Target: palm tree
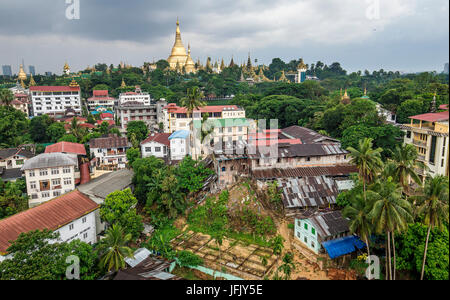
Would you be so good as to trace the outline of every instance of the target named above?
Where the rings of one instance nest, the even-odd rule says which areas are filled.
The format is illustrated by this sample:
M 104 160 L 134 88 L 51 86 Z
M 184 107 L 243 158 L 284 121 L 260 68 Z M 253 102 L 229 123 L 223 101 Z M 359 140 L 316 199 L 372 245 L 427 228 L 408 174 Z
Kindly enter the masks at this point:
M 414 169 L 419 168 L 425 168 L 424 163 L 417 161 L 418 154 L 416 149 L 413 145 L 407 144 L 396 146 L 395 150 L 391 151 L 392 155 L 392 160 L 396 166 L 394 174 L 394 178 L 401 184 L 405 193 L 407 193 L 409 189 L 408 186 L 408 178 L 412 178 L 416 183 L 420 185 L 422 184 L 421 180 Z
M 421 274 L 421 280 L 423 280 L 429 240 L 431 229 L 435 227 L 439 228 L 442 230 L 449 221 L 449 179 L 445 176 L 440 175 L 433 178 L 429 176 L 426 180 L 425 185 L 420 191 L 419 195 L 414 198 L 418 204 L 417 213 L 424 217 L 424 222 L 428 227 L 427 236 L 425 246 L 423 262 Z
M 182 107 L 186 108 L 187 112 L 192 116 L 191 130 L 193 141 L 193 148 L 195 152 L 195 140 L 196 140 L 194 136 L 194 113 L 193 115 L 194 110 L 198 110 L 201 106 L 202 107 L 206 105 L 206 103 L 200 100 L 204 97 L 204 96 L 202 91 L 197 87 L 193 87 L 192 89 L 190 88 L 187 89 L 187 96 L 181 99 L 181 103 Z
M 283 264 L 278 268 L 279 272 L 281 270 L 285 275 L 285 280 L 289 280 L 291 275 L 292 271 L 295 270 L 295 265 L 293 262 L 293 254 L 291 253 L 286 253 L 283 258 L 282 260 Z
M 14 99 L 14 96 L 12 92 L 8 89 L 1 89 L 0 92 L 0 104 L 7 105 L 5 106 L 10 106 L 10 105 Z
M 125 268 L 125 258 L 130 257 L 134 259 L 133 252 L 130 248 L 126 246 L 133 236 L 130 234 L 125 234 L 121 226 L 119 225 L 114 225 L 106 231 L 106 236 L 100 243 L 99 247 L 101 255 L 100 258 L 100 266 L 105 269 L 109 272 L 112 271 L 116 272 L 121 269 Z
M 373 207 L 368 216 L 372 219 L 377 233 L 386 233 L 387 237 L 387 250 L 388 268 L 386 268 L 386 278 L 395 279 L 396 260 L 395 253 L 395 237 L 392 235 L 397 231 L 405 230 L 410 222 L 414 221 L 411 212 L 411 205 L 407 200 L 403 198 L 402 187 L 391 178 L 390 176 L 387 180 L 376 182 L 371 188 L 367 197 L 373 202 Z M 393 241 L 394 269 L 394 273 L 392 273 L 391 260 L 391 235 Z
M 383 163 L 381 159 L 381 152 L 384 150 L 381 148 L 373 149 L 373 140 L 369 138 L 365 138 L 364 140 L 360 140 L 358 149 L 351 147 L 346 148 L 350 153 L 349 155 L 351 158 L 350 162 L 355 165 L 356 165 L 359 171 L 359 179 L 363 182 L 364 198 L 366 201 L 366 185 L 371 182 L 376 174 L 382 169 Z
M 73 117 L 71 122 L 69 130 L 72 135 L 76 137 L 78 141 L 81 141 L 83 138 L 85 134 L 85 129 L 79 125 L 77 117 Z
M 368 203 L 364 198 L 359 195 L 350 200 L 350 205 L 346 206 L 344 210 L 343 209 L 343 214 L 345 217 L 350 219 L 349 226 L 351 234 L 356 234 L 366 242 L 367 248 L 368 257 L 370 257 L 369 240 L 370 234 L 371 236 L 373 226 L 372 221 L 368 216 L 372 208 L 372 203 Z

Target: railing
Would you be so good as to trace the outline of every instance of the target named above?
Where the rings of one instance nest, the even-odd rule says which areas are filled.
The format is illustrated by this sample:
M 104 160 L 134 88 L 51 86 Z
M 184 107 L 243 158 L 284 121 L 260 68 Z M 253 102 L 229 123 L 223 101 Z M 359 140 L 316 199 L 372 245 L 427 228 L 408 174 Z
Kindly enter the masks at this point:
M 413 139 L 413 144 L 419 146 L 423 147 L 427 147 L 427 142 L 419 140 Z

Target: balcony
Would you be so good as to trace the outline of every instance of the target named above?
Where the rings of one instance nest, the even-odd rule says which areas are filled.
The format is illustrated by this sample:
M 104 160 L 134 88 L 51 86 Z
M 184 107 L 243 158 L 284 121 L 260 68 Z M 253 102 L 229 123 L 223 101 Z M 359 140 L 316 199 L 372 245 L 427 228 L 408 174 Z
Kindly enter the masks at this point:
M 414 145 L 426 148 L 427 146 L 427 142 L 425 141 L 414 139 L 413 138 L 413 143 Z
M 417 158 L 419 161 L 426 162 L 426 157 L 423 155 L 418 155 L 418 158 Z

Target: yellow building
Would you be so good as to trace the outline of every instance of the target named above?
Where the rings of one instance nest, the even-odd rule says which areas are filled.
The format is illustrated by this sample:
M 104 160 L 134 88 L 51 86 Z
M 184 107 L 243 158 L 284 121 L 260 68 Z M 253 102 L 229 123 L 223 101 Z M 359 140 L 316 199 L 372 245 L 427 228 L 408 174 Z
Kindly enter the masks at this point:
M 428 174 L 432 176 L 441 175 L 449 176 L 449 112 L 447 111 L 436 113 L 429 113 L 410 117 L 411 123 L 409 124 L 401 125 L 401 127 L 406 133 L 404 142 L 415 146 L 418 153 L 418 160 L 424 163 L 428 170 L 418 170 L 418 173 L 424 180 Z

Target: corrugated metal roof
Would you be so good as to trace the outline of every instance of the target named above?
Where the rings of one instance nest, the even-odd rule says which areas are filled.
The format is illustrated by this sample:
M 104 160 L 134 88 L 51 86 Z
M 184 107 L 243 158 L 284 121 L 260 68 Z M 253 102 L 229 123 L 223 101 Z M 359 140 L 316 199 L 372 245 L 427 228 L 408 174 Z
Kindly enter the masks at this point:
M 169 140 L 176 139 L 185 139 L 189 137 L 190 131 L 188 130 L 177 130 L 179 131 L 175 131 L 169 138 Z
M 45 168 L 57 167 L 70 166 L 77 166 L 78 163 L 76 154 L 54 153 L 45 153 L 34 157 L 26 161 L 23 166 L 21 170 L 27 170 Z
M 324 176 L 317 176 L 315 177 L 289 178 L 278 180 L 278 185 L 282 191 L 282 197 L 283 203 L 286 208 L 295 208 L 318 207 L 328 206 L 336 203 L 336 198 L 339 192 L 336 182 L 331 178 Z
M 46 147 L 45 152 L 46 153 L 60 153 L 58 152 L 65 153 L 72 153 L 80 155 L 86 155 L 86 151 L 84 145 L 82 144 L 67 142 L 61 142 Z
M 100 206 L 88 197 L 77 190 L 66 194 L 44 203 L 39 206 L 27 210 L 0 221 L 0 253 L 5 253 L 7 249 L 10 245 L 10 241 L 16 240 L 20 233 L 25 233 L 30 231 L 47 229 L 51 230 L 55 230 L 97 209 Z
M 311 167 L 306 167 L 286 169 L 280 169 L 278 168 L 252 171 L 252 174 L 255 179 L 271 179 L 293 177 L 291 178 L 302 177 L 327 176 L 347 176 L 352 173 L 356 173 L 358 171 L 356 167 L 351 165 L 339 165 L 335 166 Z
M 322 245 L 325 249 L 331 259 L 333 259 L 353 252 L 366 246 L 358 237 L 354 236 L 345 237 L 326 242 L 322 243 Z

